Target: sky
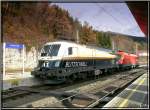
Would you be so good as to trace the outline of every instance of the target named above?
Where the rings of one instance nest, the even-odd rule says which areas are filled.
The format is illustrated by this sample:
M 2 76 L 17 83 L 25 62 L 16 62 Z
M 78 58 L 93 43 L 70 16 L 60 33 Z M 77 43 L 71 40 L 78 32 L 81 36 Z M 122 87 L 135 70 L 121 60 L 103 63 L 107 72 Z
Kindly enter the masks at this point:
M 128 7 L 125 3 L 55 3 L 55 4 L 64 9 L 68 11 L 73 18 L 78 18 L 79 22 L 80 21 L 83 25 L 85 21 L 89 23 L 89 25 L 93 27 L 95 29 L 101 31 L 110 31 L 125 34 L 134 36 L 143 37 L 145 36 L 141 30 L 133 16 Z

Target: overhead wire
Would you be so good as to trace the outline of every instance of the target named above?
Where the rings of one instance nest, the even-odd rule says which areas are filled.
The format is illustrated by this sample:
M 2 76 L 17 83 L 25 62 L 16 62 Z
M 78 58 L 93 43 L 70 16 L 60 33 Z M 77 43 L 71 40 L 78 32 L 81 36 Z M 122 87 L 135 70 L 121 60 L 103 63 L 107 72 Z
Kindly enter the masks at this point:
M 119 20 L 110 13 L 109 14 L 109 10 L 108 12 L 103 6 L 102 8 L 99 4 L 95 3 L 97 7 L 98 5 L 99 9 L 103 10 L 106 14 L 112 17 L 116 22 L 120 24 L 120 26 L 125 26 L 121 23 L 123 22 L 119 22 L 121 21 Z M 141 30 L 140 29 L 138 25 L 138 24 L 135 25 L 138 27 L 137 31 Z M 118 11 L 121 16 L 123 14 L 121 12 L 117 10 L 117 13 Z M 129 31 L 132 31 L 135 35 L 136 33 L 136 32 L 132 30 Z M 130 22 L 130 23 L 132 22 L 128 19 L 127 18 L 128 22 Z M 131 10 L 127 7 L 129 10 L 129 11 Z M 131 13 L 130 11 L 131 15 L 133 14 Z M 134 17 L 133 16 L 133 18 L 134 18 Z M 98 27 L 98 26 L 97 25 L 97 27 Z
M 124 25 L 116 18 L 104 8 L 99 5 L 100 4 L 95 3 L 98 8 L 99 6 L 99 9 L 102 9 L 106 14 L 110 16 L 118 23 L 122 26 Z

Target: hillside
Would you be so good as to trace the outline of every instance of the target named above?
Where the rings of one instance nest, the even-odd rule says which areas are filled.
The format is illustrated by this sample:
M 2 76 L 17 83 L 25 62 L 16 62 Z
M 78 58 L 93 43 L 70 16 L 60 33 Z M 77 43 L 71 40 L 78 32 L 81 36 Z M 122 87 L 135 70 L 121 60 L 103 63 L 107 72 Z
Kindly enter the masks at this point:
M 109 33 L 113 36 L 116 35 L 128 37 L 135 41 L 136 42 L 145 42 L 145 44 L 148 40 L 147 37 L 134 36 L 128 35 L 123 34 L 114 32 L 107 32 Z
M 64 12 L 56 6 L 49 6 L 49 4 L 47 3 L 23 3 L 19 2 L 15 3 L 6 3 L 6 2 L 2 4 L 2 10 L 3 18 L 2 16 L 3 24 L 3 37 L 5 42 L 9 42 L 24 43 L 29 46 L 29 47 L 34 45 L 34 47 L 37 43 L 37 41 L 39 45 L 43 44 L 44 42 L 51 41 L 55 39 L 59 36 L 59 33 L 64 33 L 68 35 L 72 33 L 72 31 L 71 31 L 73 27 L 71 27 L 71 23 L 69 19 L 70 18 L 67 12 L 66 13 Z M 62 20 L 64 24 L 61 25 L 57 25 L 62 22 Z M 62 26 L 66 27 L 62 29 Z M 60 16 L 61 18 L 61 19 L 59 18 Z M 55 38 L 53 37 L 56 36 Z
M 32 3 L 24 2 L 2 2 L 2 31 L 3 41 L 5 42 L 22 43 L 26 45 L 27 49 L 30 49 L 31 46 L 35 46 L 37 49 L 41 47 L 41 45 L 45 43 L 45 42 L 54 41 L 60 39 L 65 39 L 75 41 L 76 39 L 76 34 L 78 28 L 80 43 L 83 44 L 95 44 L 101 47 L 110 48 L 112 48 L 112 39 L 117 39 L 115 38 L 119 39 L 119 41 L 118 48 L 130 51 L 134 51 L 134 42 L 140 42 L 129 38 L 123 37 L 121 37 L 126 35 L 122 35 L 114 34 L 119 36 L 117 37 L 112 37 L 112 35 L 107 32 L 102 32 L 94 30 L 92 26 L 90 26 L 86 21 L 83 26 L 81 23 L 77 20 L 79 19 L 73 19 L 68 12 L 68 11 L 62 9 L 55 5 L 51 5 L 50 3 L 46 2 L 41 3 L 39 2 L 30 2 Z M 144 48 L 142 49 L 146 49 L 146 45 L 144 41 Z M 130 46 L 125 46 L 130 43 Z M 125 43 L 125 45 L 121 44 Z M 141 43 L 138 44 L 141 45 Z M 117 42 L 116 40 L 114 41 Z

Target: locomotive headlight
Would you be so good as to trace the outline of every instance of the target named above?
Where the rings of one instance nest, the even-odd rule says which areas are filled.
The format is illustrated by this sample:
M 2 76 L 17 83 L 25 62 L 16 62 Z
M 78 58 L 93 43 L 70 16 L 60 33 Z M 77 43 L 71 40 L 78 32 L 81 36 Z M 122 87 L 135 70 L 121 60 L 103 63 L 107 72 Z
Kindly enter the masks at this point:
M 60 61 L 56 61 L 55 63 L 55 67 L 59 67 L 60 63 Z

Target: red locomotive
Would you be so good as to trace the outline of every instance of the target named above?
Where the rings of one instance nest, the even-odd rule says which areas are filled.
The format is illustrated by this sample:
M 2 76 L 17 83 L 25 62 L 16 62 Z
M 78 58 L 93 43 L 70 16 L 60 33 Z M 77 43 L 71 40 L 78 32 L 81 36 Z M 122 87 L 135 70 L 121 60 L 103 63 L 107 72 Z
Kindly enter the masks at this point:
M 122 68 L 129 69 L 134 68 L 138 66 L 138 56 L 134 54 L 130 54 L 120 50 L 116 53 L 120 56 L 120 60 L 119 58 L 118 63 L 121 69 Z

